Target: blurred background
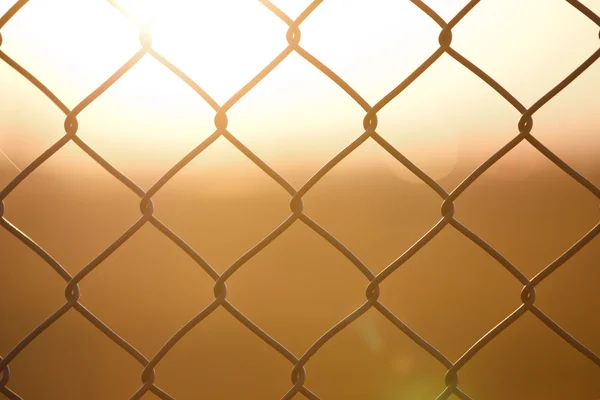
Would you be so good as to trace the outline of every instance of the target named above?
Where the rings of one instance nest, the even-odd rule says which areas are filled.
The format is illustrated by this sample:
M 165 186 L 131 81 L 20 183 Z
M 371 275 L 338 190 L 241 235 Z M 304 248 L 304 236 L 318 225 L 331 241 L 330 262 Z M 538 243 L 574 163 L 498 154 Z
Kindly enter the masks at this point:
M 534 276 L 594 227 L 600 219 L 599 200 L 528 144 L 523 142 L 487 171 L 457 199 L 455 217 L 499 251 L 529 277 Z M 446 54 L 378 114 L 378 133 L 449 191 L 518 133 L 519 113 L 489 86 Z M 448 227 L 381 284 L 380 302 L 453 361 L 520 305 L 520 284 L 501 265 L 452 227 Z M 364 302 L 367 280 L 336 249 L 299 221 L 230 277 L 227 297 L 239 310 L 299 357 L 315 340 Z M 214 130 L 214 109 L 165 67 L 147 55 L 78 116 L 80 138 L 145 190 Z M 343 90 L 295 52 L 228 111 L 229 131 L 298 189 L 335 154 L 362 134 L 363 111 Z M 221 273 L 289 216 L 290 195 L 222 137 L 191 162 L 154 196 L 155 214 Z M 376 274 L 401 255 L 441 218 L 441 198 L 370 139 L 326 175 L 304 198 L 305 213 L 334 235 Z M 528 108 L 598 50 L 598 27 L 564 0 L 489 0 L 481 2 L 454 28 L 452 47 L 495 79 Z M 81 303 L 149 358 L 182 326 L 213 300 L 213 281 L 188 256 L 148 223 L 81 282 Z M 5 200 L 5 218 L 38 243 L 74 275 L 140 218 L 139 198 L 70 142 L 28 177 Z M 258 1 L 240 0 L 173 2 L 122 0 L 121 4 L 142 22 L 152 21 L 153 46 L 222 105 L 286 47 L 286 25 Z M 139 50 L 138 28 L 104 0 L 31 0 L 3 28 L 1 50 L 29 71 L 72 109 Z M 373 106 L 438 48 L 439 26 L 407 0 L 326 0 L 301 24 L 301 46 L 339 75 Z M 433 399 L 444 389 L 445 368 L 373 309 L 329 341 L 307 364 L 307 386 L 324 400 L 349 399 L 398 400 Z M 156 367 L 157 384 L 178 399 L 279 399 L 290 387 L 291 364 L 221 308 L 192 330 Z M 597 399 L 600 395 L 600 369 L 527 313 L 460 369 L 460 387 L 475 399 Z M 25 349 L 12 363 L 9 387 L 26 399 L 128 399 L 141 384 L 142 366 L 72 309 Z M 5 355 L 27 334 L 64 303 L 64 280 L 4 228 L 0 232 L 0 355 Z M 534 115 L 533 135 L 598 187 L 600 183 L 600 65 L 596 63 Z M 0 65 L 0 189 L 64 134 L 64 114 L 37 89 L 4 62 Z M 539 286 L 535 304 L 595 353 L 600 353 L 600 243 L 597 237 Z M 428 0 L 428 5 L 449 21 L 468 1 Z M 311 3 L 305 0 L 272 1 L 294 19 Z M 600 14 L 600 0 L 581 2 Z M 0 15 L 15 1 L 0 0 Z

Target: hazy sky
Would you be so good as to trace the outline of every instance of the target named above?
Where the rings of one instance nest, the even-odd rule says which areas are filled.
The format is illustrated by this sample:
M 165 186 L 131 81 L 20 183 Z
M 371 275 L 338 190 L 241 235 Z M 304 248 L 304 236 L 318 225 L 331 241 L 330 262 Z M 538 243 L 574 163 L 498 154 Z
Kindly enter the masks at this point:
M 531 105 L 599 48 L 598 27 L 563 0 L 483 0 L 455 29 L 452 47 L 480 67 L 516 96 L 526 106 Z M 142 20 L 148 14 L 159 18 L 153 32 L 154 48 L 185 72 L 221 105 L 286 47 L 286 25 L 257 0 L 169 1 L 170 11 L 159 6 L 168 2 L 123 0 L 123 4 Z M 519 113 L 485 83 L 446 55 L 379 114 L 379 133 L 420 165 L 439 164 L 450 170 L 460 157 L 475 155 L 482 159 L 516 135 Z M 2 30 L 2 50 L 44 82 L 70 108 L 74 107 L 139 49 L 137 28 L 104 0 L 31 0 Z M 228 112 L 230 132 L 273 165 L 312 159 L 318 166 L 361 134 L 364 112 L 351 98 L 295 52 Z M 349 83 L 371 104 L 375 104 L 438 48 L 439 27 L 408 0 L 325 0 L 302 25 L 301 45 Z M 213 131 L 214 112 L 199 96 L 148 55 L 79 116 L 79 135 L 110 161 L 123 166 L 129 162 L 171 165 Z M 63 134 L 63 114 L 5 63 L 0 63 L 0 146 L 21 168 Z M 596 63 L 568 88 L 534 116 L 534 134 L 558 152 L 586 151 L 589 156 L 599 154 L 600 63 Z M 467 2 L 455 0 L 429 0 L 429 5 L 448 21 Z M 311 2 L 307 0 L 272 1 L 294 18 Z M 215 161 L 232 162 L 231 151 L 213 149 Z M 4 13 L 15 1 L 0 0 L 0 13 Z M 589 0 L 586 5 L 600 13 L 600 0 Z M 366 146 L 360 153 L 378 152 L 375 146 Z M 217 143 L 215 148 L 227 149 L 226 143 Z

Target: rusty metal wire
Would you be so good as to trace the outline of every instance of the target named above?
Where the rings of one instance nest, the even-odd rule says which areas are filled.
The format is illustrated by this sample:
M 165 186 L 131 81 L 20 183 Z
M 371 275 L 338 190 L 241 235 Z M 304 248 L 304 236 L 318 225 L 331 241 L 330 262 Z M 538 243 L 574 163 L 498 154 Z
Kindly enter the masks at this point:
M 522 141 L 526 141 L 600 200 L 600 189 L 558 157 L 531 134 L 534 114 L 578 77 L 600 57 L 600 48 L 556 86 L 528 108 L 523 105 L 495 80 L 452 48 L 452 30 L 480 1 L 472 0 L 448 23 L 425 3 L 418 0 L 410 1 L 440 26 L 439 48 L 402 82 L 375 104 L 371 105 L 347 83 L 300 45 L 301 34 L 300 26 L 324 0 L 314 0 L 296 19 L 292 19 L 268 0 L 258 0 L 289 27 L 286 35 L 288 46 L 258 74 L 221 106 L 197 84 L 153 48 L 151 35 L 114 0 L 106 0 L 118 11 L 124 14 L 140 28 L 140 49 L 126 63 L 75 107 L 70 109 L 40 81 L 0 49 L 0 58 L 41 91 L 65 114 L 64 128 L 65 135 L 19 173 L 0 193 L 0 225 L 30 248 L 66 281 L 65 303 L 17 344 L 10 352 L 0 359 L 0 393 L 13 400 L 23 399 L 8 387 L 10 376 L 9 364 L 38 336 L 70 310 L 74 309 L 142 365 L 141 386 L 129 399 L 140 399 L 148 390 L 162 399 L 175 399 L 155 384 L 155 367 L 186 334 L 220 306 L 291 363 L 291 388 L 281 399 L 288 400 L 299 393 L 312 400 L 321 399 L 305 385 L 307 361 L 328 341 L 371 308 L 375 309 L 446 368 L 445 388 L 436 399 L 446 399 L 453 394 L 463 400 L 472 399 L 459 386 L 459 371 L 475 354 L 527 312 L 531 313 L 576 350 L 600 367 L 600 357 L 558 325 L 535 304 L 537 286 L 599 234 L 600 223 L 530 280 L 495 249 L 454 217 L 454 201 L 482 174 Z M 377 133 L 377 113 L 401 93 L 444 54 L 448 54 L 492 88 L 521 114 L 516 129 L 518 135 L 477 168 L 453 190 L 449 193 Z M 449 224 L 485 251 L 522 284 L 521 305 L 474 344 L 453 362 L 403 322 L 379 301 L 380 284 Z M 298 357 L 245 316 L 227 298 L 227 280 L 246 263 L 298 220 L 326 240 L 356 266 L 368 282 L 364 304 L 331 328 Z M 77 136 L 79 115 L 143 57 L 153 57 L 188 85 L 215 110 L 215 131 L 175 165 L 148 190 L 144 191 L 108 162 Z M 233 106 L 293 52 L 297 53 L 340 87 L 365 110 L 362 134 L 326 164 L 300 188 L 296 189 L 236 138 L 228 129 L 227 111 Z M 290 215 L 280 225 L 219 275 L 194 249 L 155 216 L 152 198 L 168 181 L 219 137 L 225 138 L 290 194 Z M 373 140 L 438 194 L 442 200 L 440 220 L 419 240 L 377 275 L 336 238 L 303 212 L 303 197 L 330 170 L 369 138 Z M 79 283 L 147 223 L 154 226 L 194 260 L 214 281 L 214 301 L 176 332 L 152 358 L 147 358 L 79 302 L 80 294 Z M 52 256 L 4 217 L 4 200 L 24 179 L 69 142 L 73 142 L 114 177 L 140 197 L 141 216 L 130 228 L 73 277 Z M 18 0 L 0 19 L 0 47 L 2 43 L 1 29 L 29 0 Z M 600 17 L 577 0 L 566 1 L 600 27 Z

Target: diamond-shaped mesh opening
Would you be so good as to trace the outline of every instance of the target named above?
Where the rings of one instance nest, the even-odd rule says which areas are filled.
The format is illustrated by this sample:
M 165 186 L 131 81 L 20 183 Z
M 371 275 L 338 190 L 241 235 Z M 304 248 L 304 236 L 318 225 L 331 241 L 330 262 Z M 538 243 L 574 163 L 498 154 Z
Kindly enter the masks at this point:
M 153 354 L 183 325 L 213 300 L 213 281 L 199 265 L 175 244 L 148 223 L 85 278 L 80 284 L 82 295 L 81 302 L 104 322 L 143 353 L 149 355 Z M 105 296 L 107 292 L 111 293 L 110 297 Z
M 600 373 L 593 363 L 570 346 L 551 330 L 528 312 L 483 348 L 460 372 L 460 385 L 474 398 L 483 398 L 492 400 L 515 399 L 537 399 L 560 400 L 568 398 L 594 400 L 600 391 Z
M 364 302 L 364 290 L 368 282 L 355 266 L 330 244 L 302 223 L 298 221 L 273 242 L 245 264 L 232 276 L 228 290 L 228 299 L 246 315 L 296 354 L 301 354 L 330 327 L 348 315 Z
M 144 188 L 148 188 L 182 158 L 210 135 L 214 130 L 214 110 L 191 88 L 157 60 L 147 55 L 78 116 L 79 124 L 78 134 L 86 143 L 129 178 Z
M 91 92 L 140 49 L 137 30 L 105 1 L 82 2 L 77 0 L 60 0 L 53 2 L 35 2 L 25 5 L 18 13 L 18 18 L 13 18 L 2 30 L 3 41 L 2 49 L 52 90 L 65 104 L 72 107 Z
M 348 399 L 357 400 L 366 398 L 376 400 L 435 398 L 444 388 L 444 380 L 445 368 L 434 358 L 412 341 L 375 310 L 370 310 L 343 330 L 322 347 L 316 355 L 307 363 L 307 386 L 322 398 L 336 400 Z
M 305 212 L 352 251 L 374 272 L 380 271 L 413 244 L 439 220 L 441 216 L 439 209 L 443 200 L 424 182 L 406 178 L 413 174 L 397 160 L 372 140 L 368 140 L 323 177 L 305 196 Z
M 279 54 L 287 45 L 285 39 L 286 25 L 258 1 L 223 0 L 218 2 L 200 2 L 176 1 L 159 11 L 152 29 L 153 37 L 153 47 L 196 81 L 221 105 L 225 102 L 247 83 Z
M 414 70 L 438 48 L 439 27 L 424 13 L 408 1 L 393 1 L 373 0 L 369 2 L 336 0 L 323 2 L 302 27 L 302 46 L 346 81 L 372 105 L 384 96 Z M 365 24 L 364 20 L 375 20 L 377 24 Z M 331 21 L 336 21 L 336 28 L 331 30 Z
M 600 256 L 600 238 L 596 237 L 582 249 L 545 280 L 537 286 L 536 291 L 537 296 L 536 303 L 542 310 L 562 327 L 596 353 L 600 351 L 600 321 L 590 316 L 595 314 L 600 307 L 600 298 L 594 295 L 598 290 L 598 283 L 600 279 L 600 272 L 597 267 Z
M 6 307 L 0 307 L 0 320 L 12 322 L 9 324 L 3 324 L 2 331 L 0 335 L 0 354 L 5 355 L 26 335 L 64 303 L 64 293 L 65 281 L 45 262 L 18 239 L 2 227 L 0 231 L 0 243 L 2 243 L 0 254 L 0 264 L 2 268 L 2 289 L 0 293 L 0 303 L 11 305 Z
M 457 218 L 471 228 L 512 262 L 528 276 L 532 276 L 546 266 L 590 230 L 598 220 L 598 200 L 589 191 L 558 168 L 528 144 L 522 143 L 493 166 L 462 194 L 457 201 Z
M 165 357 L 156 367 L 157 383 L 178 399 L 187 399 L 206 398 L 218 400 L 225 400 L 241 398 L 273 400 L 280 399 L 292 385 L 290 381 L 291 364 L 275 350 L 262 341 L 223 309 L 217 309 L 188 333 Z
M 458 357 L 473 343 L 518 306 L 520 302 L 519 293 L 522 285 L 500 264 L 484 251 L 452 227 L 447 227 L 381 284 L 381 302 L 408 325 L 451 359 Z
M 600 147 L 600 136 L 597 129 L 600 124 L 600 115 L 597 111 L 600 107 L 600 94 L 595 88 L 600 80 L 600 63 L 596 62 L 590 67 L 551 101 L 535 113 L 533 135 L 554 153 L 587 178 L 597 186 L 600 186 L 600 160 L 596 152 Z
M 6 211 L 5 217 L 44 248 L 71 273 L 76 273 L 109 245 L 131 225 L 139 216 L 139 200 L 129 189 L 117 181 L 109 174 L 72 143 L 68 144 L 38 168 L 22 182 L 16 188 L 5 200 Z
M 292 53 L 274 70 L 233 107 L 229 114 L 229 130 L 263 160 L 294 185 L 300 186 L 319 168 L 355 139 L 363 132 L 362 121 L 365 113 L 355 101 L 320 71 L 296 53 Z
M 378 113 L 379 122 L 377 131 L 406 157 L 448 190 L 452 190 L 477 167 L 518 134 L 517 123 L 519 116 L 518 111 L 482 80 L 448 55 L 442 55 L 438 60 L 401 93 Z M 415 182 L 417 176 L 409 177 Z M 494 114 L 489 113 L 489 109 L 494 109 Z
M 598 27 L 566 1 L 558 0 L 534 0 L 528 1 L 508 0 L 500 1 L 480 2 L 457 26 L 453 33 L 453 47 L 472 62 L 495 79 L 526 106 L 533 104 L 568 75 L 598 49 Z
M 26 349 L 11 363 L 10 387 L 25 399 L 55 399 L 76 400 L 83 399 L 98 400 L 128 398 L 135 391 L 142 368 L 140 364 L 126 352 L 111 341 L 88 321 L 72 309 L 64 315 L 41 335 L 29 344 Z
M 222 271 L 284 221 L 290 214 L 289 203 L 291 196 L 273 180 L 230 143 L 220 138 L 178 173 L 154 196 L 156 215 L 176 233 L 201 254 L 215 269 Z

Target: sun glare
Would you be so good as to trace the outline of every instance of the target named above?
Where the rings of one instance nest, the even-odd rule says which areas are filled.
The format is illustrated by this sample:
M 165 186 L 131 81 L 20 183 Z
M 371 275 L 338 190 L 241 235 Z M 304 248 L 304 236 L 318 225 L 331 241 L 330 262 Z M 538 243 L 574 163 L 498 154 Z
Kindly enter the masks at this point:
M 42 81 L 71 109 L 84 99 L 140 50 L 139 29 L 150 31 L 153 49 L 199 85 L 220 107 L 229 100 L 287 48 L 287 24 L 258 0 L 187 1 L 131 0 L 63 0 L 49 1 L 31 0 L 3 29 L 3 50 Z M 315 167 L 333 156 L 361 134 L 365 111 L 325 75 L 294 51 L 228 110 L 229 129 L 265 161 L 318 158 Z M 322 2 L 301 25 L 301 46 L 348 83 L 372 106 L 426 60 L 438 47 L 439 25 L 409 1 L 371 0 L 330 0 Z M 214 130 L 214 110 L 171 71 L 148 54 L 81 114 L 80 135 L 110 161 L 139 161 L 171 155 L 168 166 Z M 445 54 L 401 95 L 379 113 L 379 132 L 419 165 L 438 163 L 449 172 L 457 162 L 461 140 L 477 138 L 479 145 L 496 148 L 513 136 L 518 113 L 478 78 Z M 483 3 L 454 29 L 453 46 L 526 103 L 537 99 L 597 47 L 595 42 L 576 41 L 581 37 L 589 37 L 595 25 L 582 23 L 581 15 L 569 9 L 563 16 L 561 7 L 540 7 L 540 0 L 527 5 L 511 0 L 512 7 Z M 38 131 L 56 125 L 54 134 L 62 136 L 61 125 L 39 117 L 49 108 L 48 100 L 39 95 L 24 97 L 25 80 L 9 72 L 0 77 L 4 90 L 14 94 L 3 109 L 40 109 L 36 118 L 19 121 L 20 131 Z M 560 17 L 571 28 L 565 36 L 548 24 L 523 36 L 505 29 L 501 39 L 495 33 L 505 21 L 527 18 L 529 8 L 544 9 L 548 20 Z M 523 63 L 536 72 L 534 80 L 527 71 L 509 74 L 504 71 L 520 69 L 500 56 L 531 35 L 563 35 L 543 41 L 534 36 L 538 57 Z M 427 3 L 448 21 L 467 1 L 432 0 Z M 296 18 L 311 1 L 281 0 L 272 2 L 292 18 Z M 565 120 L 557 113 L 548 113 L 546 125 L 556 131 Z M 553 69 L 544 67 L 556 52 L 555 43 L 570 55 L 553 63 Z M 567 104 L 573 115 L 588 112 L 592 104 Z M 140 157 L 126 156 L 120 148 L 140 148 Z M 594 83 L 600 74 L 589 72 L 587 80 Z M 580 85 L 578 94 L 593 86 Z M 9 8 L 12 2 L 4 2 L 2 12 Z M 10 141 L 7 133 L 0 145 Z M 42 147 L 30 151 L 38 155 Z M 490 107 L 499 112 L 486 112 Z

